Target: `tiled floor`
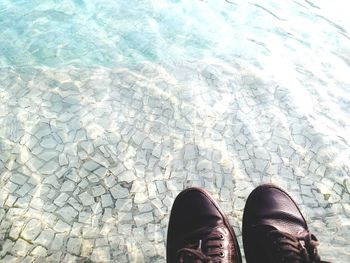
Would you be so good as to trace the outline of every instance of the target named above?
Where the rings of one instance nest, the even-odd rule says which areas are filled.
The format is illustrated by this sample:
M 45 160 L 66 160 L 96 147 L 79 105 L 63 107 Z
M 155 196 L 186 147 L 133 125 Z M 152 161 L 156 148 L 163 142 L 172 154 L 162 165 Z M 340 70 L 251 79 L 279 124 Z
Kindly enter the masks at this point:
M 350 219 L 349 118 L 343 115 L 350 103 L 336 94 L 331 97 L 339 108 L 336 116 L 315 83 L 306 86 L 306 91 L 313 96 L 304 105 L 293 95 L 293 91 L 244 68 L 230 68 L 213 63 L 186 63 L 172 68 L 146 64 L 130 69 L 72 69 L 56 70 L 45 69 L 1 70 L 0 75 L 0 96 L 2 103 L 0 107 L 0 262 L 164 262 L 167 225 L 170 209 L 175 196 L 187 186 L 202 186 L 212 192 L 228 215 L 239 238 L 244 203 L 251 190 L 262 182 L 273 182 L 289 190 L 305 214 L 311 229 L 320 241 L 320 253 L 324 259 L 346 262 L 350 257 L 349 250 Z

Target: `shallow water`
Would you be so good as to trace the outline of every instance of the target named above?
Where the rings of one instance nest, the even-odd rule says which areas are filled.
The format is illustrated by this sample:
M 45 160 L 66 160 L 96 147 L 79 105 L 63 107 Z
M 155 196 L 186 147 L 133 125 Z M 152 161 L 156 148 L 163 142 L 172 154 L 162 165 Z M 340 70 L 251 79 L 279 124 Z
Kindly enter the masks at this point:
M 346 4 L 340 1 L 284 1 L 245 2 L 215 1 L 97 1 L 0 1 L 0 150 L 0 262 L 23 260 L 30 262 L 41 259 L 45 262 L 78 262 L 91 260 L 95 262 L 164 262 L 167 224 L 171 205 L 176 195 L 187 186 L 201 186 L 212 192 L 228 215 L 237 235 L 241 241 L 241 220 L 245 200 L 252 189 L 263 182 L 273 182 L 288 190 L 300 206 L 308 220 L 310 229 L 320 240 L 320 253 L 323 259 L 344 262 L 349 260 L 350 205 L 350 73 L 350 25 L 346 12 Z

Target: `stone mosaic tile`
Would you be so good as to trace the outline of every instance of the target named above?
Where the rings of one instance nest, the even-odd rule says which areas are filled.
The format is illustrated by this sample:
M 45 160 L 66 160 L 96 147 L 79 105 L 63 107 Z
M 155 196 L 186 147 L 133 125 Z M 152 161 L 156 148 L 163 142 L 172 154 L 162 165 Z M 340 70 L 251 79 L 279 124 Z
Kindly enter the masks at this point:
M 103 68 L 51 70 L 34 68 L 19 73 L 10 69 L 0 71 L 0 97 L 2 102 L 0 113 L 0 262 L 111 262 L 164 262 L 167 225 L 172 202 L 179 192 L 190 185 L 204 187 L 212 193 L 227 213 L 241 243 L 241 223 L 244 204 L 251 190 L 263 182 L 275 183 L 288 190 L 304 212 L 311 229 L 321 241 L 320 250 L 323 258 L 345 262 L 350 256 L 344 248 L 349 246 L 350 202 L 349 138 L 337 130 L 348 131 L 350 127 L 348 111 L 338 115 L 330 115 L 329 104 L 314 86 L 305 87 L 313 100 L 312 111 L 306 112 L 295 103 L 295 99 L 288 88 L 260 77 L 257 72 L 208 62 L 200 64 L 190 62 L 172 67 L 142 63 L 133 69 L 107 69 Z

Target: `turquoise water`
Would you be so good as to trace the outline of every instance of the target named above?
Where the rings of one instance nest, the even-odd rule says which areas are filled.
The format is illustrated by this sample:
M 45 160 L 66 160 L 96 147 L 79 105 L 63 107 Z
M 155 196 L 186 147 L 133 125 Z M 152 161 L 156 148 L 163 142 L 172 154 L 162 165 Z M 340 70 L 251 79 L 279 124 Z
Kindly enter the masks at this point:
M 350 206 L 350 25 L 347 2 L 341 1 L 293 1 L 127 0 L 20 1 L 0 0 L 0 262 L 164 262 L 167 225 L 171 205 L 178 192 L 189 186 L 204 187 L 212 193 L 228 215 L 241 245 L 241 225 L 244 203 L 251 190 L 263 182 L 275 183 L 289 191 L 305 214 L 311 230 L 319 238 L 321 259 L 342 262 L 349 262 Z
M 268 59 L 280 59 L 285 55 L 287 60 L 298 58 L 301 62 L 318 54 L 324 58 L 324 63 L 331 63 L 327 56 L 341 63 L 349 64 L 348 28 L 349 23 L 342 3 L 322 1 L 316 4 L 306 1 L 288 1 L 281 3 L 274 1 L 265 1 L 263 5 L 252 2 L 239 3 L 223 1 L 99 1 L 75 1 L 1 1 L 0 6 L 1 48 L 0 67 L 11 66 L 39 66 L 56 67 L 72 65 L 77 66 L 95 66 L 114 67 L 124 63 L 136 63 L 143 60 L 168 63 L 186 60 L 216 58 L 231 62 L 237 56 L 253 60 L 258 56 L 262 68 Z

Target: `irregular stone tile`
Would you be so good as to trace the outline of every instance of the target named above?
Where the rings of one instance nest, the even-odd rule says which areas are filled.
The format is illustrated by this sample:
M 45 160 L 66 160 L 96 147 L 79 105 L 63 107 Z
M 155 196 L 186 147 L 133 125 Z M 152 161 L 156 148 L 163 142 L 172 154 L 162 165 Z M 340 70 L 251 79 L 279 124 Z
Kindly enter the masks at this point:
M 118 211 L 131 211 L 132 207 L 132 203 L 130 199 L 117 199 L 115 203 L 115 209 Z
M 91 154 L 94 152 L 94 148 L 93 144 L 89 141 L 83 141 L 83 143 L 82 141 L 80 145 L 86 152 L 86 153 L 90 155 Z
M 83 165 L 83 167 L 89 171 L 93 171 L 99 167 L 100 167 L 100 165 L 94 161 L 90 160 L 86 162 Z
M 47 249 L 41 246 L 38 246 L 36 247 L 32 250 L 30 254 L 36 257 L 46 257 L 47 255 Z
M 157 144 L 153 149 L 152 154 L 154 157 L 160 158 L 162 153 L 162 146 L 161 144 Z
M 65 180 L 67 181 L 64 181 L 60 189 L 61 192 L 69 192 L 74 191 L 76 187 L 75 183 L 69 180 Z
M 110 195 L 108 194 L 103 195 L 101 196 L 102 206 L 103 208 L 113 206 L 113 201 Z
M 32 220 L 28 221 L 23 230 L 21 233 L 21 236 L 26 240 L 32 241 L 38 236 L 41 231 L 41 223 L 39 220 L 35 219 L 30 219 Z
M 138 192 L 135 194 L 134 201 L 136 204 L 145 203 L 148 199 L 148 194 L 145 192 Z
M 108 168 L 110 165 L 109 161 L 101 155 L 97 153 L 96 152 L 94 156 L 92 156 L 93 161 L 94 161 L 100 165 L 105 166 L 103 167 Z
M 45 247 L 49 247 L 50 243 L 52 242 L 54 238 L 55 232 L 50 229 L 44 229 L 40 234 L 35 240 L 34 242 L 41 245 Z
M 29 169 L 33 172 L 35 172 L 39 170 L 44 164 L 44 162 L 39 159 L 35 157 L 34 157 L 30 159 L 26 164 Z
M 6 183 L 5 187 L 4 187 L 7 192 L 11 193 L 15 192 L 15 191 L 18 187 L 18 185 L 14 183 L 9 181 L 10 182 Z
M 78 212 L 70 206 L 64 206 L 56 211 L 56 213 L 62 217 L 64 221 L 69 223 L 70 222 L 78 215 Z
M 19 198 L 18 198 L 16 202 L 15 201 L 15 206 L 22 208 L 28 208 L 28 207 L 30 203 L 32 198 L 30 197 L 32 196 L 27 196 Z
M 185 146 L 184 155 L 184 160 L 191 160 L 195 158 L 197 154 L 196 149 L 197 148 L 193 145 L 190 144 Z
M 22 257 L 26 256 L 29 251 L 30 251 L 33 246 L 29 243 L 22 239 L 18 239 L 15 243 L 11 250 L 12 253 L 18 257 Z
M 97 186 L 92 187 L 92 194 L 94 197 L 103 195 L 106 191 L 103 186 L 99 185 Z
M 98 248 L 94 248 L 92 254 L 91 253 L 91 258 L 94 262 L 95 261 L 107 262 L 111 260 L 110 255 L 110 248 L 108 247 L 96 247 Z
M 79 196 L 78 196 L 80 200 L 84 206 L 89 206 L 95 203 L 94 200 L 93 196 L 92 196 L 86 192 L 81 193 Z
M 49 151 L 43 151 L 39 154 L 36 156 L 38 157 L 44 161 L 46 162 L 54 158 L 58 155 L 57 152 L 48 150 Z
M 80 253 L 82 243 L 80 238 L 74 238 L 72 237 L 68 239 L 67 246 L 67 251 L 72 254 L 77 255 L 81 254 Z
M 144 182 L 138 180 L 134 180 L 130 192 L 133 193 L 144 193 L 146 190 L 146 186 Z
M 51 161 L 47 163 L 42 166 L 39 170 L 41 173 L 46 174 L 52 174 L 56 171 L 58 170 L 59 166 L 57 162 L 55 161 Z
M 65 235 L 60 233 L 56 233 L 54 238 L 51 244 L 51 248 L 49 248 L 53 251 L 55 251 L 63 249 L 64 237 Z
M 153 221 L 154 220 L 153 216 L 154 215 L 150 212 L 147 213 L 139 214 L 134 217 L 135 223 L 138 227 L 145 225 Z
M 50 149 L 54 149 L 57 145 L 57 143 L 53 136 L 47 136 L 43 137 L 40 143 L 40 144 L 43 148 Z
M 23 222 L 19 221 L 14 221 L 12 225 L 9 233 L 9 237 L 13 239 L 14 240 L 18 239 L 18 238 L 23 226 Z
M 197 170 L 199 171 L 212 170 L 212 165 L 210 161 L 203 159 L 201 160 L 199 160 L 197 164 Z
M 59 165 L 62 166 L 67 165 L 68 163 L 68 161 L 65 154 L 64 153 L 60 153 L 62 154 L 59 154 Z
M 65 205 L 67 200 L 68 200 L 69 196 L 67 193 L 62 193 L 54 200 L 54 204 L 58 205 L 57 206 L 61 207 Z
M 112 187 L 116 184 L 116 180 L 115 180 L 114 176 L 108 176 L 104 178 L 104 181 L 107 187 L 111 188 Z
M 16 174 L 13 174 L 10 178 L 11 181 L 16 184 L 21 185 L 22 185 L 27 181 L 28 177 L 24 175 L 18 173 L 14 173 Z
M 133 173 L 135 172 L 129 171 L 125 171 L 120 174 L 119 174 L 117 178 L 118 178 L 118 182 L 125 182 L 129 183 L 135 180 L 136 178 L 135 174 Z
M 167 190 L 167 189 L 164 182 L 162 181 L 156 181 L 157 189 L 159 191 L 157 192 L 161 194 L 166 192 Z
M 106 175 L 107 169 L 104 167 L 99 167 L 98 169 L 94 170 L 94 174 L 98 175 L 101 179 L 102 178 Z
M 53 229 L 57 232 L 60 233 L 66 232 L 67 233 L 71 230 L 71 226 L 63 221 L 62 220 L 58 220 L 58 221 L 55 225 Z M 52 246 L 56 245 L 57 240 L 56 242 L 55 238 L 56 239 L 55 237 L 53 244 L 52 245 Z M 56 236 L 57 237 L 57 233 Z

